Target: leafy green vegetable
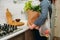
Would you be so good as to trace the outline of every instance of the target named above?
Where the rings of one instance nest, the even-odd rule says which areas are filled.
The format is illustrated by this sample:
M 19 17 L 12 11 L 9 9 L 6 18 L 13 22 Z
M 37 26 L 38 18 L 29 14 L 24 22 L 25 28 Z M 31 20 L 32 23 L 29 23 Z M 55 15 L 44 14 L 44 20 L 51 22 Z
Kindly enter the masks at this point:
M 31 6 L 32 1 L 29 1 L 25 3 L 24 11 L 25 10 L 26 11 L 30 9 L 31 9 L 32 4 Z
M 37 6 L 32 6 L 31 10 L 39 12 L 41 12 L 41 8 L 38 4 Z
M 25 11 L 29 10 L 38 11 L 36 12 L 41 12 L 41 8 L 40 5 L 34 6 L 30 3 L 32 3 L 32 1 L 29 1 L 25 3 L 24 11 L 25 9 Z

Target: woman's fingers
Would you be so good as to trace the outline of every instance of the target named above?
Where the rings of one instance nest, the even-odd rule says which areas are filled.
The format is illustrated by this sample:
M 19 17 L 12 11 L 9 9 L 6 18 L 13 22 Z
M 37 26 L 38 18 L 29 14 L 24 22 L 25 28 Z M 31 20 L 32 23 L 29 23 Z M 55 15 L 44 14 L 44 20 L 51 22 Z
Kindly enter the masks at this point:
M 36 26 L 35 29 L 39 30 L 40 27 L 38 26 Z
M 34 29 L 36 26 L 37 25 L 33 24 L 29 26 L 30 29 Z

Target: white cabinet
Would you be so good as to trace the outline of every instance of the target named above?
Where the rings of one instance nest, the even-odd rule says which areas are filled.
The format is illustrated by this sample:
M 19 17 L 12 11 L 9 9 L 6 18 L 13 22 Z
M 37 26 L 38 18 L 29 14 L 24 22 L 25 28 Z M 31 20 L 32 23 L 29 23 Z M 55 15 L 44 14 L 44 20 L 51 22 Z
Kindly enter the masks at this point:
M 60 0 L 56 0 L 56 16 L 55 20 L 56 18 L 55 22 L 55 26 L 54 33 L 55 31 L 54 36 L 59 37 L 60 37 Z

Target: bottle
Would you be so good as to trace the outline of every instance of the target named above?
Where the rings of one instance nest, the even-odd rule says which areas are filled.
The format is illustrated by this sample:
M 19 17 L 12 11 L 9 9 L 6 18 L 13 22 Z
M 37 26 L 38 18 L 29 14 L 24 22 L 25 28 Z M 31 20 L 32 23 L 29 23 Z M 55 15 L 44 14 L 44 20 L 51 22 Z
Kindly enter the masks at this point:
M 3 36 L 3 31 L 1 31 L 0 34 L 0 36 Z
M 4 32 L 1 34 L 6 35 L 7 34 L 6 31 L 2 31 Z
M 15 30 L 14 25 L 12 26 L 13 30 Z
M 14 25 L 10 25 L 10 32 L 13 32 L 13 28 L 11 27 Z
M 17 28 L 17 26 L 14 26 L 14 30 L 18 29 Z
M 5 30 L 3 30 L 7 33 L 9 33 L 9 25 L 7 24 L 5 24 Z
M 0 30 L 1 28 L 1 23 L 0 25 Z

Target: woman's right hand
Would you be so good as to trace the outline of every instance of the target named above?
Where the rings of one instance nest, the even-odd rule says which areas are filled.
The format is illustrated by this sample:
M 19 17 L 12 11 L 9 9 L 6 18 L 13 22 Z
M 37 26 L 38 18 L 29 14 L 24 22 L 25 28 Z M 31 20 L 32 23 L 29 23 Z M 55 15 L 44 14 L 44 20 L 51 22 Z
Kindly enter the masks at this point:
M 36 26 L 35 29 L 38 30 L 39 30 L 40 26 Z
M 33 29 L 38 29 L 37 25 L 33 24 L 28 26 L 30 27 L 28 28 Z

